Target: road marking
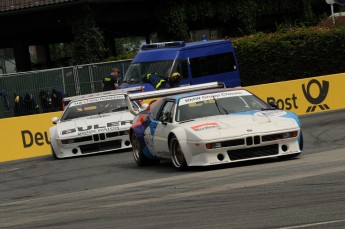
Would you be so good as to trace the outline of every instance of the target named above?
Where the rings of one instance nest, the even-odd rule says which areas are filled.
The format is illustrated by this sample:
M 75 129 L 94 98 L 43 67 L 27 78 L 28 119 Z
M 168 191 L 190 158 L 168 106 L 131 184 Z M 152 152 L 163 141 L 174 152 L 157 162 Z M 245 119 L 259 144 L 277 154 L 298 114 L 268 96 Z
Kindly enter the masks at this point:
M 301 225 L 299 225 L 287 227 L 278 228 L 281 229 L 293 229 L 304 228 L 317 226 L 322 225 L 332 224 L 334 223 L 345 222 L 345 219 L 343 219 L 339 220 L 327 221 L 316 223 L 307 224 Z

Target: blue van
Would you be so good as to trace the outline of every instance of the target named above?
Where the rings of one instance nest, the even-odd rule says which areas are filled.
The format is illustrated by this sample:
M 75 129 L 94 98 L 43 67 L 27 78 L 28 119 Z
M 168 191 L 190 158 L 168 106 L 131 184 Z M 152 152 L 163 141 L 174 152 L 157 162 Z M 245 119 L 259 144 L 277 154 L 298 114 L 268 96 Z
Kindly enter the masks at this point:
M 240 82 L 238 66 L 233 46 L 230 40 L 213 40 L 209 41 L 204 41 L 185 43 L 187 42 L 179 41 L 156 43 L 143 45 L 140 50 L 132 61 L 126 73 L 120 88 L 126 88 L 136 86 L 144 86 L 144 91 L 152 91 L 156 89 L 153 86 L 144 82 L 143 78 L 149 73 L 156 73 L 164 76 L 168 76 L 175 72 L 179 72 L 182 76 L 181 85 L 192 85 L 216 81 L 223 82 L 228 87 L 235 87 L 240 86 Z

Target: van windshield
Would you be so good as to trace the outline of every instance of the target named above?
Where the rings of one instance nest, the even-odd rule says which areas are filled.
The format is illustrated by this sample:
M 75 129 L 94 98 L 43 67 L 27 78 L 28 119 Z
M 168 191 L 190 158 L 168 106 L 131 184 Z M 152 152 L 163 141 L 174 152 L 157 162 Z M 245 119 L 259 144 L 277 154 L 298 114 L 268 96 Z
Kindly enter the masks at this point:
M 167 76 L 171 70 L 171 68 L 173 64 L 173 60 L 169 60 L 165 61 L 144 62 L 135 63 L 132 63 L 129 67 L 123 80 L 122 85 L 127 85 L 132 84 L 143 83 L 143 79 L 147 74 L 152 73 L 156 73 L 165 76 Z

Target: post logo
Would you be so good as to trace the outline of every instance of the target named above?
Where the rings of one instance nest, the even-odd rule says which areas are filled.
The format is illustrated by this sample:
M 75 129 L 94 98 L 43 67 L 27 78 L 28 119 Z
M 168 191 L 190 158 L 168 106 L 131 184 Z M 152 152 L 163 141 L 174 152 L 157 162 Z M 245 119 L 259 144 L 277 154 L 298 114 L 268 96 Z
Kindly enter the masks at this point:
M 305 97 L 309 103 L 313 104 L 313 105 L 308 107 L 306 111 L 306 113 L 313 112 L 315 111 L 318 106 L 321 110 L 328 110 L 330 109 L 328 105 L 326 104 L 320 104 L 326 99 L 329 89 L 329 82 L 324 80 L 322 82 L 322 86 L 321 84 L 318 80 L 314 79 L 313 79 L 308 82 L 307 86 L 306 87 L 303 83 L 302 88 L 303 92 Z M 310 89 L 313 84 L 317 85 L 318 87 L 319 93 L 317 97 L 315 99 L 310 93 Z

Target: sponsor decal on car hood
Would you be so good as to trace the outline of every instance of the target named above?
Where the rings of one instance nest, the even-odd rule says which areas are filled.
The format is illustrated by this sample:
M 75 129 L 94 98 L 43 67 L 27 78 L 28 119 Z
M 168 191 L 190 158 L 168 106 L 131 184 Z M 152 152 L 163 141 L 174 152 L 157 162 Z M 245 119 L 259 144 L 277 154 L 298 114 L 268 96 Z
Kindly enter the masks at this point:
M 112 132 L 120 130 L 125 130 L 129 129 L 132 123 L 133 115 L 128 112 L 119 112 L 112 114 L 106 114 L 76 119 L 64 122 L 59 122 L 57 125 L 57 132 L 59 136 L 64 138 L 66 137 L 83 136 L 97 133 L 108 132 Z
M 221 137 L 237 137 L 250 134 L 273 132 L 282 130 L 282 128 L 285 129 L 298 128 L 298 125 L 294 119 L 285 116 L 287 112 L 283 111 L 259 111 L 257 112 L 243 112 L 236 114 L 217 116 L 207 117 L 195 120 L 195 121 L 184 123 L 182 125 L 193 134 L 203 139 L 209 139 L 207 140 L 215 139 Z

